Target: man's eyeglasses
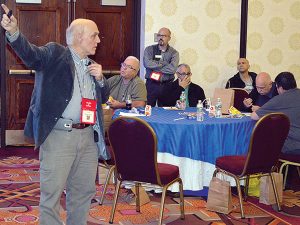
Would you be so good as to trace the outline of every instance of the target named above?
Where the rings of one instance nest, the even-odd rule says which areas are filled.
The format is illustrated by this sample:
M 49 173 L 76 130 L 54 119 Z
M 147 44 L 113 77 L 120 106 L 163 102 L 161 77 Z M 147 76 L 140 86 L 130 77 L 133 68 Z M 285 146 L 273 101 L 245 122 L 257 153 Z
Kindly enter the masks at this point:
M 127 64 L 123 62 L 122 64 L 121 62 L 121 67 L 128 69 L 135 70 L 136 72 L 136 69 L 132 67 L 132 66 Z
M 158 39 L 159 38 L 161 37 L 164 38 L 169 37 L 169 35 L 159 34 L 157 34 Z
M 175 72 L 181 77 L 186 76 L 192 75 L 191 74 L 190 72 L 186 73 Z

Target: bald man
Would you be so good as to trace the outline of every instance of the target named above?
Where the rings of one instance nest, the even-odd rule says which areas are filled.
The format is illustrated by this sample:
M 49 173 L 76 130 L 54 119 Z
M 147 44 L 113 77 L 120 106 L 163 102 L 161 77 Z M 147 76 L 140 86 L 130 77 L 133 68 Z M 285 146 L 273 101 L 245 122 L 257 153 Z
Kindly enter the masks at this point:
M 147 104 L 154 106 L 163 106 L 159 99 L 162 94 L 163 87 L 168 83 L 174 81 L 174 75 L 176 71 L 179 61 L 179 54 L 174 48 L 169 45 L 169 41 L 171 40 L 171 32 L 168 28 L 162 27 L 157 34 L 158 44 L 149 46 L 145 48 L 143 60 L 146 71 L 145 77 L 147 81 L 146 80 L 147 96 Z
M 39 225 L 60 225 L 64 224 L 60 217 L 61 211 L 60 199 L 63 192 L 66 187 L 66 198 L 67 224 L 86 225 L 91 201 L 95 194 L 95 182 L 98 163 L 98 145 L 94 140 L 94 127 L 98 127 L 100 137 L 99 141 L 103 144 L 102 113 L 101 104 L 107 101 L 109 95 L 106 81 L 103 77 L 102 66 L 87 57 L 95 54 L 97 46 L 100 42 L 98 26 L 92 21 L 85 19 L 75 19 L 67 29 L 66 36 L 68 48 L 53 42 L 40 47 L 31 44 L 19 30 L 15 16 L 9 16 L 9 9 L 2 3 L 4 13 L 0 24 L 6 31 L 6 35 L 9 44 L 15 52 L 22 60 L 27 67 L 36 71 L 35 78 L 35 84 L 24 131 L 26 136 L 33 138 L 35 142 L 35 148 L 39 148 L 40 170 L 40 214 Z M 81 105 L 86 106 L 84 110 Z
M 255 81 L 257 74 L 253 72 L 249 72 L 250 65 L 248 60 L 245 58 L 239 58 L 237 62 L 237 67 L 238 73 L 229 79 L 226 84 L 226 88 L 240 88 L 245 89 L 249 94 L 255 87 Z
M 122 64 L 121 62 L 120 76 L 114 76 L 108 79 L 108 83 L 110 92 L 110 96 L 114 98 L 107 103 L 111 108 L 115 109 L 124 108 L 127 106 L 125 101 L 128 95 L 131 97 L 132 103 L 132 107 L 145 107 L 147 99 L 147 93 L 145 84 L 141 78 L 137 76 L 139 69 L 139 61 L 136 57 L 132 56 L 128 56 Z
M 267 102 L 272 98 L 278 94 L 275 83 L 272 80 L 269 74 L 265 72 L 262 72 L 257 75 L 256 80 L 256 85 L 255 89 L 253 89 L 249 95 L 249 98 L 248 98 L 243 101 L 244 105 L 248 111 L 250 111 L 254 112 Z

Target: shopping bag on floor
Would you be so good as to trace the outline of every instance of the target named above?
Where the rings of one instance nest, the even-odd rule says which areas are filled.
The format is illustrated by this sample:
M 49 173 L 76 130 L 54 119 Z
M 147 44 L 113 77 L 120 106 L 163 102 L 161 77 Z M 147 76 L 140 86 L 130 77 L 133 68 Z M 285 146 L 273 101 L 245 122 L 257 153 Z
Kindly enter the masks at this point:
M 214 176 L 210 182 L 207 201 L 206 208 L 211 211 L 214 211 L 226 214 L 229 214 L 232 210 L 232 202 L 231 187 L 229 182 L 227 181 L 222 180 Z
M 273 188 L 272 186 L 272 182 L 270 176 L 265 176 L 260 178 L 260 193 L 259 202 L 267 205 L 276 204 L 276 201 Z M 279 202 L 282 202 L 283 188 L 283 175 L 280 173 L 272 173 L 275 181 L 276 186 L 279 199 Z
M 143 187 L 140 187 L 139 189 L 140 205 L 141 206 L 146 204 L 150 202 L 150 199 L 147 193 Z M 131 194 L 124 200 L 130 205 L 136 205 L 136 192 L 135 187 L 133 187 L 131 188 L 132 194 Z

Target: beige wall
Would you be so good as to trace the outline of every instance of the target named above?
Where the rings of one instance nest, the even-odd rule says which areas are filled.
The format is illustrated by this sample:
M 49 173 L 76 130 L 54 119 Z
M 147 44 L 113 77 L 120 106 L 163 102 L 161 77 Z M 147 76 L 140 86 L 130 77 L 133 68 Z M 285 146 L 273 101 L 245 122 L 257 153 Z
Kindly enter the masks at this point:
M 274 79 L 277 74 L 283 71 L 291 71 L 296 77 L 298 85 L 300 85 L 300 0 L 249 0 L 248 34 L 247 51 L 247 57 L 252 65 L 252 70 L 257 72 L 264 71 L 268 72 Z
M 241 6 L 241 0 L 144 0 L 145 9 L 144 28 L 144 47 L 149 45 L 154 44 L 154 34 L 163 26 L 171 28 L 172 34 L 172 38 L 170 44 L 178 50 L 180 54 L 180 63 L 187 63 L 191 66 L 193 74 L 193 82 L 198 84 L 204 89 L 207 96 L 212 96 L 215 87 L 224 87 L 226 80 L 236 73 L 236 61 L 239 56 L 240 10 Z M 249 0 L 248 39 L 247 53 L 254 72 L 259 72 L 263 70 L 271 73 L 272 77 L 276 76 L 280 71 L 289 70 L 296 74 L 299 82 L 300 70 L 300 35 L 299 31 L 300 13 L 300 0 Z

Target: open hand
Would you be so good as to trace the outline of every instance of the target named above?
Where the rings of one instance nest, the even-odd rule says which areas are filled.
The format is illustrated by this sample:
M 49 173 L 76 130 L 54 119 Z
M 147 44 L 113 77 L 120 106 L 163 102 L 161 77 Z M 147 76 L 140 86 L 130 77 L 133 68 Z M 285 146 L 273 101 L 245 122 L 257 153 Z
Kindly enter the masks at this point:
M 248 108 L 252 106 L 253 102 L 254 101 L 250 98 L 246 98 L 243 100 L 243 104 L 246 105 L 244 106 Z

